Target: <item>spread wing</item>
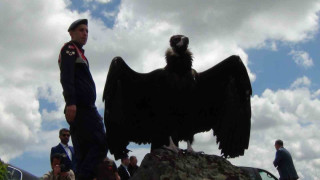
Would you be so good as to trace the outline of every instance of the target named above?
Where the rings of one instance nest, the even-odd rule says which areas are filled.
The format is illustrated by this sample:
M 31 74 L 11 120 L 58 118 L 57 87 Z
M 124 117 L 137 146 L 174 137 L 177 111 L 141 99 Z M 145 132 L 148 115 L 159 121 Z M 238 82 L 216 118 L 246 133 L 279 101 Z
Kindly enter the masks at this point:
M 151 143 L 153 135 L 164 136 L 171 135 L 173 131 L 178 131 L 179 139 L 188 139 L 196 133 L 206 131 L 213 129 L 223 156 L 228 157 L 236 157 L 244 154 L 244 150 L 248 148 L 250 135 L 251 117 L 250 96 L 252 92 L 250 81 L 246 69 L 241 60 L 238 56 L 231 56 L 217 65 L 208 70 L 196 75 L 195 80 L 195 88 L 190 89 L 186 87 L 194 87 L 192 78 L 177 78 L 163 69 L 159 69 L 145 74 L 138 73 L 134 71 L 120 58 L 115 58 L 112 62 L 110 66 L 104 91 L 105 111 L 105 122 L 107 134 L 107 141 L 110 152 L 118 159 L 129 151 L 126 147 L 130 142 L 143 143 Z
M 105 102 L 105 112 L 104 116 L 107 136 L 107 143 L 111 154 L 114 154 L 115 158 L 118 159 L 127 154 L 129 150 L 126 148 L 129 142 L 134 142 L 139 144 L 144 143 L 151 143 L 151 135 L 155 128 L 161 128 L 161 125 L 157 124 L 162 117 L 159 106 L 164 103 L 165 99 L 163 95 L 165 91 L 162 84 L 164 75 L 164 70 L 160 69 L 144 74 L 135 72 L 125 63 L 121 57 L 117 57 L 112 60 L 109 70 L 104 90 L 103 99 Z
M 193 129 L 194 133 L 206 131 L 213 129 L 215 135 L 219 144 L 219 148 L 224 157 L 236 157 L 244 154 L 244 150 L 248 148 L 250 135 L 251 121 L 251 112 L 250 97 L 252 93 L 252 90 L 247 71 L 239 56 L 231 56 L 215 66 L 199 74 L 196 78 L 197 82 L 196 99 L 196 116 L 198 120 L 197 126 Z

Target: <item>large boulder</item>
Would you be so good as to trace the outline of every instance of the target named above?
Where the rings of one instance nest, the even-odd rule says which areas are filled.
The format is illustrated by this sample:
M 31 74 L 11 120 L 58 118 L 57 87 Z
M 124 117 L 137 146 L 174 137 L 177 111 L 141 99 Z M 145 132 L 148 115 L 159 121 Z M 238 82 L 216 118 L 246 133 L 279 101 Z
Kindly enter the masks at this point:
M 140 167 L 137 172 L 130 180 L 243 180 L 250 179 L 247 174 L 224 158 L 214 155 L 198 154 L 188 153 L 184 151 L 177 153 L 164 149 L 157 149 L 152 152 L 147 154 L 142 161 Z

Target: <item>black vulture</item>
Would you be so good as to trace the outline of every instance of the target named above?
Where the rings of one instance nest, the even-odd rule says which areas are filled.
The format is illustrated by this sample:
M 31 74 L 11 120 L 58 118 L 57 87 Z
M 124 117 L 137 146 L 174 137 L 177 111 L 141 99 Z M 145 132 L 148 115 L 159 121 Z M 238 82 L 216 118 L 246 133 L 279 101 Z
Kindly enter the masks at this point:
M 251 85 L 247 71 L 240 57 L 233 55 L 207 70 L 203 72 L 199 73 L 192 69 L 193 55 L 188 49 L 189 39 L 183 35 L 175 35 L 170 38 L 170 47 L 166 52 L 165 56 L 167 64 L 164 68 L 160 68 L 148 73 L 140 73 L 136 72 L 129 67 L 121 57 L 116 57 L 112 60 L 107 77 L 103 97 L 105 104 L 105 114 L 104 114 L 107 137 L 107 142 L 110 153 L 114 155 L 116 160 L 123 157 L 129 152 L 127 145 L 131 142 L 142 144 L 151 143 L 151 150 L 170 144 L 169 143 L 170 136 L 175 143 L 182 140 L 189 141 L 192 143 L 194 134 L 206 131 L 213 129 L 213 133 L 216 137 L 216 141 L 223 157 L 228 158 L 237 157 L 244 154 L 244 150 L 248 149 L 249 143 L 251 123 L 251 110 L 250 99 L 252 92 Z

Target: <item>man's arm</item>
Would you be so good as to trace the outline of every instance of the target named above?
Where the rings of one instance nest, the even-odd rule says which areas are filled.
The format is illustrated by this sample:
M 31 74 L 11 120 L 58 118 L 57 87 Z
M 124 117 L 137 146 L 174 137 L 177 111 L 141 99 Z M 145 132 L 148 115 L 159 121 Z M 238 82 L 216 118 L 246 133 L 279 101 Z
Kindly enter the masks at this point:
M 273 163 L 275 167 L 278 167 L 280 162 L 282 158 L 282 151 L 281 150 L 277 150 L 275 159 Z
M 71 170 L 67 171 L 69 172 L 61 172 L 61 177 L 63 177 L 67 180 L 75 180 L 75 175 L 73 171 Z
M 73 171 L 71 169 L 69 172 L 69 180 L 75 180 L 75 175 Z
M 71 123 L 74 121 L 76 114 L 76 109 L 77 111 L 76 105 L 70 105 L 66 107 L 66 109 L 65 116 L 68 122 Z
M 72 45 L 66 45 L 61 51 L 60 55 L 61 55 L 60 69 L 61 71 L 61 82 L 63 89 L 63 94 L 67 105 L 65 114 L 68 122 L 73 122 L 74 119 L 76 114 L 76 99 L 74 78 L 75 68 L 75 62 L 77 57 L 76 48 Z
M 41 179 L 42 180 L 51 180 L 50 177 L 50 172 L 45 174 L 44 174 Z

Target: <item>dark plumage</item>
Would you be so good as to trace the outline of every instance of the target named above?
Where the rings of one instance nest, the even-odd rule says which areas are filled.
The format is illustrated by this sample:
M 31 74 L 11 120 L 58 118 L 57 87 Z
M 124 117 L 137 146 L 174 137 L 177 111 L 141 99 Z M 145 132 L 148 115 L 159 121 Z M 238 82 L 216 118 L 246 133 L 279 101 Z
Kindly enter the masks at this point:
M 103 98 L 105 102 L 105 122 L 107 133 L 107 141 L 111 154 L 114 154 L 117 160 L 128 153 L 127 145 L 131 142 L 140 143 L 152 143 L 151 149 L 160 148 L 163 145 L 168 145 L 168 139 L 170 135 L 176 143 L 182 140 L 186 140 L 193 141 L 193 135 L 197 133 L 206 131 L 213 130 L 219 144 L 219 148 L 224 157 L 236 157 L 244 154 L 244 150 L 248 148 L 249 143 L 251 120 L 251 113 L 250 98 L 252 91 L 250 81 L 246 69 L 239 56 L 231 56 L 215 66 L 201 73 L 197 73 L 192 67 L 192 54 L 188 49 L 189 39 L 182 35 L 171 36 L 170 43 L 171 48 L 166 51 L 166 59 L 167 65 L 163 68 L 155 70 L 149 73 L 138 73 L 132 70 L 124 61 L 121 57 L 117 57 L 112 60 L 106 82 Z

